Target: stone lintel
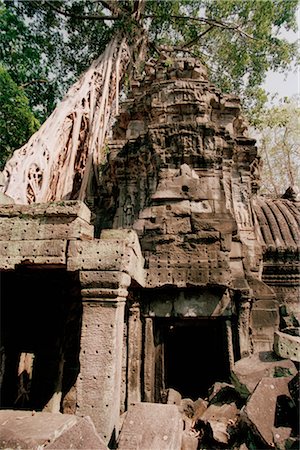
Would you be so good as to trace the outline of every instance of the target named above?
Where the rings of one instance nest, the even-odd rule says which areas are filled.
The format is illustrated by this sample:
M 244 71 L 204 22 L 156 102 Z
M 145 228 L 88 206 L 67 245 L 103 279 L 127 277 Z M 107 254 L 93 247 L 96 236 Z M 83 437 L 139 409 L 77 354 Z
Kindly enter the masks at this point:
M 66 256 L 67 240 L 42 240 L 38 241 L 34 240 L 29 240 L 27 241 L 0 241 L 0 251 L 1 257 L 0 266 L 0 270 L 11 270 L 15 269 L 15 266 L 20 264 L 33 265 L 51 265 L 66 266 Z
M 229 271 L 222 268 L 210 269 L 206 266 L 208 261 L 204 261 L 201 267 L 196 268 L 196 262 L 194 267 L 176 267 L 176 266 L 168 268 L 151 268 L 146 271 L 146 287 L 150 288 L 174 286 L 179 288 L 192 287 L 204 287 L 217 285 L 225 288 L 230 286 L 230 275 Z
M 45 203 L 45 204 L 36 203 L 29 205 L 16 205 L 12 204 L 4 205 L 0 205 L 0 217 L 17 217 L 21 219 L 28 219 L 40 217 L 41 218 L 57 217 L 66 218 L 78 217 L 89 223 L 91 218 L 91 213 L 88 207 L 81 201 L 75 200 L 68 200 L 66 201 L 61 201 Z

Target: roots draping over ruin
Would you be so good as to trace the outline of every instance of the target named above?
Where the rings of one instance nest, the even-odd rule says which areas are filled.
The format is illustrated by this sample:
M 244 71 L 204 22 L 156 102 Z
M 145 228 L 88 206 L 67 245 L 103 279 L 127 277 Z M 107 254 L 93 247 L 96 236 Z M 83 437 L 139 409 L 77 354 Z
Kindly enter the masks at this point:
M 20 204 L 40 203 L 65 199 L 84 199 L 90 174 L 103 161 L 105 153 L 105 140 L 110 118 L 114 110 L 118 108 L 119 83 L 128 66 L 130 58 L 129 49 L 124 39 L 116 38 L 110 42 L 105 51 L 70 89 L 63 100 L 41 127 L 24 146 L 14 152 L 13 156 L 7 163 L 4 169 L 5 180 L 4 193 Z

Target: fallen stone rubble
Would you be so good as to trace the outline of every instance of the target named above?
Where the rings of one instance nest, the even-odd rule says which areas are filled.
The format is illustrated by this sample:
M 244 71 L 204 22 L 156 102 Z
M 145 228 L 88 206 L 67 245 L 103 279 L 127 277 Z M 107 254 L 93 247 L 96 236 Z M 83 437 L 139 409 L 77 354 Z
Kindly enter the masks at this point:
M 275 449 L 279 450 L 298 449 L 299 445 L 298 413 L 299 409 L 299 373 L 295 364 L 290 360 L 279 358 L 274 352 L 260 352 L 237 362 L 232 372 L 232 384 L 217 382 L 212 386 L 208 393 L 207 398 L 194 401 L 190 399 L 181 399 L 178 393 L 172 389 L 168 390 L 166 397 L 166 403 L 176 403 L 183 417 L 184 427 L 181 450 L 218 449 L 248 450 L 257 449 Z
M 40 450 L 44 449 L 63 450 L 73 449 L 74 450 L 90 450 L 94 449 L 101 450 L 107 450 L 107 447 L 102 439 L 96 431 L 93 423 L 90 417 L 78 417 L 74 415 L 55 413 L 18 410 L 0 410 L 0 449 L 15 450 L 21 449 Z
M 129 406 L 128 411 L 122 416 L 122 425 L 118 441 L 109 447 L 121 450 L 259 450 L 267 449 L 284 450 L 299 449 L 299 363 L 284 359 L 272 352 L 262 352 L 237 361 L 232 371 L 232 384 L 217 381 L 209 390 L 205 399 L 200 398 L 195 401 L 182 397 L 180 393 L 173 389 L 167 389 L 164 394 L 164 404 L 152 403 L 136 403 Z M 0 415 L 0 449 L 54 449 L 58 450 L 75 449 L 108 449 L 102 438 L 96 431 L 93 423 L 89 417 L 78 417 L 74 415 L 27 411 L 1 410 Z

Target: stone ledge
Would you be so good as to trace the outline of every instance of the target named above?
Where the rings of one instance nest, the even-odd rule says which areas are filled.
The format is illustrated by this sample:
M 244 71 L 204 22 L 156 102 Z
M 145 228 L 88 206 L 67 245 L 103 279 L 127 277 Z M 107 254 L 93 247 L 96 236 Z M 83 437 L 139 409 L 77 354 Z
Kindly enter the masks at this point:
M 40 217 L 57 217 L 57 216 L 65 218 L 66 217 L 78 217 L 89 223 L 91 218 L 91 213 L 88 207 L 81 201 L 76 201 L 69 200 L 65 201 L 53 202 L 43 204 L 19 205 L 10 204 L 6 205 L 0 205 L 0 217 L 18 217 L 21 219 L 28 218 L 28 219 Z
M 55 239 L 93 239 L 94 235 L 94 227 L 79 217 L 66 217 L 56 216 L 54 217 L 33 217 L 29 218 L 13 217 L 0 217 L 0 241 L 36 240 Z

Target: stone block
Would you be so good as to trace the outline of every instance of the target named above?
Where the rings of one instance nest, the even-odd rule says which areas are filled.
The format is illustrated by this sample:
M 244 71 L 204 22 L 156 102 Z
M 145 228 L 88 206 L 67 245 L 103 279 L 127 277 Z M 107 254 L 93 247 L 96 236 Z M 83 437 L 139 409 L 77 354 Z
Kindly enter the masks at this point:
M 192 419 L 194 415 L 195 411 L 194 406 L 194 401 L 189 398 L 185 398 L 183 399 L 182 399 L 179 406 L 179 410 L 183 417 L 188 417 L 186 418 Z
M 269 300 L 256 300 L 253 304 L 251 315 L 252 323 L 253 328 L 275 327 L 279 327 L 279 310 L 277 301 Z
M 273 377 L 277 376 L 286 377 L 287 382 L 295 375 L 297 371 L 292 361 L 279 358 L 274 352 L 258 352 L 246 358 L 244 358 L 236 362 L 231 373 L 231 377 L 233 384 L 242 397 L 248 397 L 254 390 L 262 378 L 267 377 Z
M 146 278 L 145 287 L 157 287 L 165 285 L 172 285 L 173 283 L 172 269 L 158 268 L 160 269 L 154 268 L 152 268 L 147 270 L 145 274 Z
M 91 241 L 70 241 L 68 249 L 67 268 L 71 271 L 77 270 L 96 271 L 118 271 L 126 273 L 137 282 L 142 285 L 144 284 L 144 262 L 139 245 L 137 236 L 135 232 L 125 233 L 127 230 L 111 230 L 111 233 L 108 232 L 104 234 L 104 238 Z M 114 236 L 114 239 L 107 239 L 109 235 Z M 123 233 L 112 233 L 115 231 L 122 231 Z M 134 241 L 132 234 L 137 239 Z M 124 240 L 121 236 L 125 236 Z
M 185 216 L 190 215 L 191 209 L 191 202 L 187 200 L 184 200 L 174 203 L 169 204 L 171 205 L 167 205 L 167 211 L 171 212 L 173 215 L 178 216 Z
M 0 216 L 0 241 L 11 240 L 9 241 L 28 240 L 78 239 L 93 239 L 94 235 L 94 227 L 82 219 L 80 218 L 68 218 L 68 220 L 62 220 L 59 216 L 54 219 L 46 217 L 42 217 L 25 219 L 18 217 L 8 218 L 10 217 L 2 218 Z
M 166 233 L 166 224 L 164 220 L 159 221 L 159 224 L 157 220 L 158 219 L 153 219 L 153 222 L 148 220 L 145 220 L 144 226 L 144 230 L 145 234 L 156 235 L 162 235 Z
M 131 120 L 128 125 L 128 127 L 126 133 L 126 139 L 135 139 L 142 134 L 144 134 L 146 130 L 145 129 L 145 122 L 142 120 Z
M 196 423 L 202 416 L 208 407 L 209 403 L 201 398 L 198 398 L 194 403 L 194 411 L 193 422 Z
M 230 252 L 229 257 L 233 259 L 236 258 L 241 258 L 244 256 L 243 252 L 243 248 L 241 242 L 238 242 L 232 241 L 231 245 L 231 249 Z
M 273 434 L 273 428 L 275 424 L 275 416 L 277 400 L 278 397 L 283 395 L 289 397 L 288 384 L 288 378 L 275 378 L 265 377 L 267 378 L 262 378 L 249 399 L 243 411 L 243 420 L 249 425 L 253 432 L 259 436 L 266 445 L 274 447 Z
M 209 283 L 213 285 L 226 286 L 230 286 L 231 282 L 231 274 L 229 270 L 223 269 L 211 269 L 209 272 Z
M 200 201 L 191 201 L 190 203 L 190 207 L 191 213 L 212 213 L 213 211 L 213 207 L 211 204 L 208 200 L 204 200 Z
M 287 333 L 280 332 L 275 330 L 274 339 L 274 350 L 276 354 L 282 358 L 291 359 L 291 360 L 300 363 L 300 336 L 293 336 Z
M 191 232 L 191 225 L 189 217 L 167 217 L 166 222 L 166 230 L 167 234 L 186 234 Z
M 187 278 L 187 274 L 188 270 L 185 268 L 173 268 L 172 273 L 173 285 L 177 286 L 178 287 L 186 287 L 187 283 L 186 282 Z
M 287 449 L 292 447 L 290 446 L 289 445 L 289 440 L 291 436 L 292 429 L 288 427 L 277 427 L 279 428 L 274 427 L 272 430 L 273 435 L 273 439 L 276 450 L 285 450 Z
M 230 437 L 230 433 L 229 431 L 233 424 L 237 423 L 238 417 L 238 410 L 234 402 L 230 404 L 224 404 L 220 406 L 216 405 L 210 405 L 198 421 L 196 425 L 197 429 L 205 429 L 205 425 L 208 425 L 212 436 L 214 441 L 223 444 L 228 444 Z
M 120 435 L 118 445 L 118 450 L 147 450 L 151 449 L 168 450 L 181 450 L 183 426 L 183 423 L 176 405 L 159 404 L 149 403 L 137 403 L 130 406 L 123 424 Z
M 209 272 L 208 267 L 204 267 L 207 265 L 207 261 L 205 265 L 205 263 L 201 265 L 201 268 L 197 269 L 189 269 L 188 268 L 186 281 L 189 286 L 203 286 L 208 284 L 209 278 Z
M 174 389 L 170 388 L 166 390 L 166 399 L 165 403 L 170 404 L 180 405 L 182 398 L 181 394 L 177 391 Z
M 235 402 L 237 405 L 241 404 L 241 399 L 240 395 L 236 390 L 233 385 L 231 385 L 227 383 L 216 382 L 210 389 L 208 393 L 208 399 L 211 405 L 212 404 L 220 404 L 231 403 Z
M 0 448 L 13 449 L 21 448 L 24 449 L 37 449 L 47 444 L 52 442 L 64 433 L 71 429 L 77 423 L 78 419 L 76 416 L 57 413 L 53 413 L 17 410 L 0 410 Z
M 66 265 L 66 256 L 67 240 L 42 240 L 38 241 L 34 240 L 29 240 L 27 241 L 0 241 L 0 253 L 2 256 L 0 263 L 0 269 L 5 270 L 14 269 L 15 265 L 24 263 L 29 264 L 46 265 L 44 264 L 55 265 Z
M 90 224 L 91 213 L 88 207 L 81 201 L 66 200 L 68 201 L 49 202 L 44 204 L 40 203 L 34 203 L 30 205 L 0 205 L 0 217 L 18 217 L 23 219 L 38 218 L 36 217 L 42 218 L 59 217 L 62 222 L 68 218 L 73 218 L 78 217 Z
M 114 271 L 80 271 L 79 277 L 80 279 L 81 287 L 85 289 L 98 288 L 106 288 L 110 289 L 127 288 L 131 281 L 131 277 L 127 274 L 122 272 Z
M 280 313 L 282 321 L 284 322 L 286 327 L 299 327 L 300 325 L 300 310 L 299 301 L 291 301 L 283 304 L 280 309 Z M 298 300 L 298 289 L 296 294 L 295 292 L 295 296 Z
M 108 450 L 108 448 L 101 437 L 96 431 L 95 427 L 92 421 L 89 416 L 81 418 L 77 418 L 77 423 L 71 428 L 67 430 L 62 434 L 53 442 L 45 446 L 45 449 L 60 450 L 69 450 L 73 449 L 80 450 Z
M 297 407 L 300 407 L 300 374 L 298 373 L 290 380 L 288 385 L 290 394 L 294 402 Z
M 199 441 L 198 437 L 192 431 L 184 430 L 182 437 L 182 445 L 181 450 L 196 450 L 198 449 Z

